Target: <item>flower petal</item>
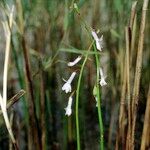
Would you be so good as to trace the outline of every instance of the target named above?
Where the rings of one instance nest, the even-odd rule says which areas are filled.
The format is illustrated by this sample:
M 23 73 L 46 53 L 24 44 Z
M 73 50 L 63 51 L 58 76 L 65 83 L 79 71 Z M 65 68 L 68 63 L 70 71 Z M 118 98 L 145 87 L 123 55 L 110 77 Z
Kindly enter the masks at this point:
M 66 93 L 71 92 L 71 85 L 67 82 L 63 85 L 62 90 L 66 92 Z
M 96 32 L 93 31 L 91 32 L 93 37 L 95 41 L 98 41 L 99 39 L 96 33 Z
M 106 81 L 105 81 L 103 77 L 100 81 L 100 85 L 103 86 L 107 85 Z
M 73 66 L 77 64 L 81 59 L 81 56 L 78 56 L 73 62 L 69 62 L 68 65 L 69 66 Z

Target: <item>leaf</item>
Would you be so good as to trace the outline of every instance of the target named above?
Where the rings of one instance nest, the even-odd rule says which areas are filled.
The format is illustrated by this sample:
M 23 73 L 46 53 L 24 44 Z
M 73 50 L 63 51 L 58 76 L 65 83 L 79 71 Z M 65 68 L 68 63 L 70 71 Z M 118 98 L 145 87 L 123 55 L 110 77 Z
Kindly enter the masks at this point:
M 100 54 L 100 52 L 96 51 L 98 52 L 91 51 L 93 50 L 89 51 L 85 50 L 81 50 L 73 48 L 74 49 L 64 48 L 60 48 L 59 51 L 72 53 L 81 54 L 88 54 L 86 53 L 94 55 L 95 54 L 101 55 Z

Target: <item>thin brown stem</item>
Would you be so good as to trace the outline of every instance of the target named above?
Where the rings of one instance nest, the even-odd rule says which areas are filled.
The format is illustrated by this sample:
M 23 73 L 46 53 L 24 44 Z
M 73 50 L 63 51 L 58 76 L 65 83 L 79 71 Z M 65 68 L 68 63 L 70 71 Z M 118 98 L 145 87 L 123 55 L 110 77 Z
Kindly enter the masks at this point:
M 149 137 L 148 133 L 149 134 L 150 117 L 150 85 L 149 87 L 149 91 L 148 92 L 147 99 L 146 108 L 144 121 L 143 126 L 143 130 L 141 144 L 141 150 L 145 150 L 147 145 L 147 140 L 149 145 L 150 143 L 148 135 Z
M 126 118 L 125 109 L 125 105 L 126 101 L 125 103 L 126 87 L 127 89 L 126 84 L 127 80 L 126 75 L 126 59 L 124 59 L 123 64 L 124 67 L 123 72 L 123 76 L 122 85 L 121 92 L 120 105 L 119 120 L 119 129 L 117 134 L 116 143 L 116 149 L 115 147 L 116 150 L 119 148 L 120 138 L 121 140 L 121 144 L 124 148 L 125 142 L 125 116 Z
M 42 133 L 41 138 L 42 146 L 42 150 L 45 150 L 46 148 L 46 125 L 45 118 L 46 120 L 45 115 L 45 97 L 44 92 L 45 94 L 44 79 L 44 74 L 42 68 L 40 71 L 40 98 L 41 112 L 41 117 L 40 115 L 41 119 L 41 131 L 42 131 L 41 135 Z
M 127 133 L 126 148 L 127 150 L 130 149 L 131 145 L 130 147 L 131 143 L 130 145 L 131 135 L 131 103 L 130 88 L 130 63 L 129 58 L 131 57 L 129 57 L 130 41 L 130 32 L 129 27 L 127 27 L 125 28 L 126 40 L 126 69 L 127 85 L 127 97 L 128 113 L 128 129 Z
M 137 1 L 133 2 L 131 10 L 131 14 L 129 24 L 130 29 L 132 30 L 135 18 L 136 12 Z
M 28 93 L 28 97 L 29 113 L 29 125 L 30 123 L 29 129 L 30 134 L 32 137 L 30 140 L 33 140 L 33 143 L 30 141 L 32 146 L 30 147 L 34 147 L 38 150 L 42 149 L 41 148 L 39 131 L 38 122 L 35 110 L 35 106 L 34 97 L 32 78 L 30 66 L 29 59 L 28 48 L 27 50 L 25 39 L 23 35 L 22 36 L 22 45 L 24 57 L 25 63 L 25 68 L 26 78 Z
M 135 76 L 133 92 L 132 103 L 132 122 L 133 120 L 132 125 L 132 149 L 134 149 L 134 143 L 135 139 L 134 141 L 135 128 L 137 112 L 137 107 L 139 99 L 139 91 L 141 75 L 142 61 L 143 51 L 144 35 L 145 26 L 146 18 L 146 13 L 148 5 L 149 0 L 144 0 L 142 11 L 141 23 L 140 28 L 139 40 L 138 44 L 138 48 L 136 64 Z

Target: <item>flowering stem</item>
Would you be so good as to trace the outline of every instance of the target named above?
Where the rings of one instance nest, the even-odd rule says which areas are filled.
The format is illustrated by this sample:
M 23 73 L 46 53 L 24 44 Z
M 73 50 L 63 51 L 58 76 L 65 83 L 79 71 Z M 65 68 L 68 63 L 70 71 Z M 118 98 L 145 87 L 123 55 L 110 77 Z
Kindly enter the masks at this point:
M 97 79 L 96 77 L 97 83 L 97 90 L 98 112 L 99 125 L 100 131 L 100 149 L 103 150 L 104 150 L 104 145 L 103 130 L 103 125 L 102 116 L 100 102 L 100 93 L 99 88 L 100 90 L 99 85 L 99 59 L 97 54 L 95 54 L 96 59 L 97 75 Z M 79 98 L 79 94 L 81 79 L 83 72 L 84 67 L 88 57 L 88 53 L 87 53 L 83 63 L 81 69 L 78 81 L 76 95 L 76 124 L 77 140 L 77 150 L 80 150 L 80 141 L 79 126 L 78 111 Z M 86 23 L 82 18 L 80 14 L 79 10 L 78 10 L 75 8 L 76 11 L 81 20 L 89 35 L 91 35 L 91 30 Z M 93 44 L 94 46 L 94 51 L 97 52 L 94 42 L 95 41 L 93 41 L 91 46 L 89 47 L 88 52 L 91 48 Z
M 99 122 L 100 136 L 100 149 L 103 150 L 104 150 L 104 135 L 103 137 L 104 133 L 103 129 L 104 131 L 103 127 L 102 114 L 101 109 L 100 94 L 99 79 L 99 69 L 100 65 L 99 62 L 99 58 L 97 54 L 95 54 L 96 64 L 97 73 L 95 74 L 97 74 L 96 79 L 96 85 L 97 93 L 96 91 L 97 95 L 97 100 L 98 108 L 97 106 L 98 110 L 98 116 Z M 93 45 L 94 49 L 95 53 L 97 51 L 94 43 L 94 47 Z
M 85 65 L 88 58 L 88 54 L 90 54 L 88 53 L 87 53 L 84 60 L 82 65 L 81 68 L 78 81 L 77 85 L 76 96 L 76 128 L 77 142 L 77 150 L 80 150 L 80 138 L 79 123 L 79 118 L 78 113 L 79 115 L 78 111 L 79 113 L 78 105 L 79 107 L 79 94 L 81 82 L 81 79 L 83 74 L 83 70 Z M 89 51 L 91 48 L 93 44 L 93 41 L 88 50 L 88 52 L 90 52 Z

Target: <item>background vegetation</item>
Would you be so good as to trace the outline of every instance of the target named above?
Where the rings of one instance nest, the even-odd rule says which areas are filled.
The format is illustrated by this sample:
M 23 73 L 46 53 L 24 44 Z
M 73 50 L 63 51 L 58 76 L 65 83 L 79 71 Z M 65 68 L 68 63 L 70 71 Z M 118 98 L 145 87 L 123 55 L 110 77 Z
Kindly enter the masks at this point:
M 68 62 L 74 60 L 78 55 L 82 55 L 83 61 L 89 48 L 91 49 L 83 70 L 83 74 L 80 85 L 79 100 L 79 109 L 80 141 L 81 149 L 94 150 L 100 149 L 100 136 L 99 123 L 96 102 L 93 94 L 93 90 L 96 80 L 96 70 L 98 69 L 95 62 L 95 55 L 100 57 L 100 63 L 107 77 L 106 79 L 107 85 L 100 88 L 100 106 L 103 120 L 104 136 L 104 145 L 105 149 L 139 149 L 144 150 L 150 148 L 150 91 L 150 79 L 150 39 L 150 5 L 143 7 L 144 1 L 140 0 L 136 3 L 131 0 L 112 0 L 108 1 L 102 0 L 30 0 L 0 0 L 0 14 L 1 22 L 5 20 L 9 20 L 8 7 L 14 6 L 13 24 L 11 31 L 11 44 L 9 61 L 8 80 L 8 102 L 15 101 L 8 110 L 10 121 L 16 142 L 15 148 L 23 149 L 38 150 L 52 149 L 56 150 L 77 149 L 76 122 L 76 93 L 73 94 L 72 116 L 65 116 L 65 108 L 68 102 L 68 95 L 61 90 L 64 83 L 63 78 L 67 80 L 73 71 L 77 71 L 77 75 L 73 83 L 73 90 L 76 91 L 80 71 L 82 66 L 81 62 L 75 67 L 71 68 L 67 66 Z M 0 120 L 0 149 L 14 149 L 1 113 Z M 99 30 L 99 35 L 104 35 L 103 52 L 93 52 L 94 47 L 90 48 L 92 42 L 90 33 L 88 32 L 87 27 L 91 29 Z M 0 24 L 0 69 L 3 70 L 4 58 L 6 41 L 2 24 Z M 0 87 L 2 91 L 3 71 L 0 71 Z M 78 9 L 74 9 L 74 3 L 78 5 Z M 146 18 L 144 21 L 144 12 L 146 12 Z M 10 99 L 16 94 L 16 98 Z

